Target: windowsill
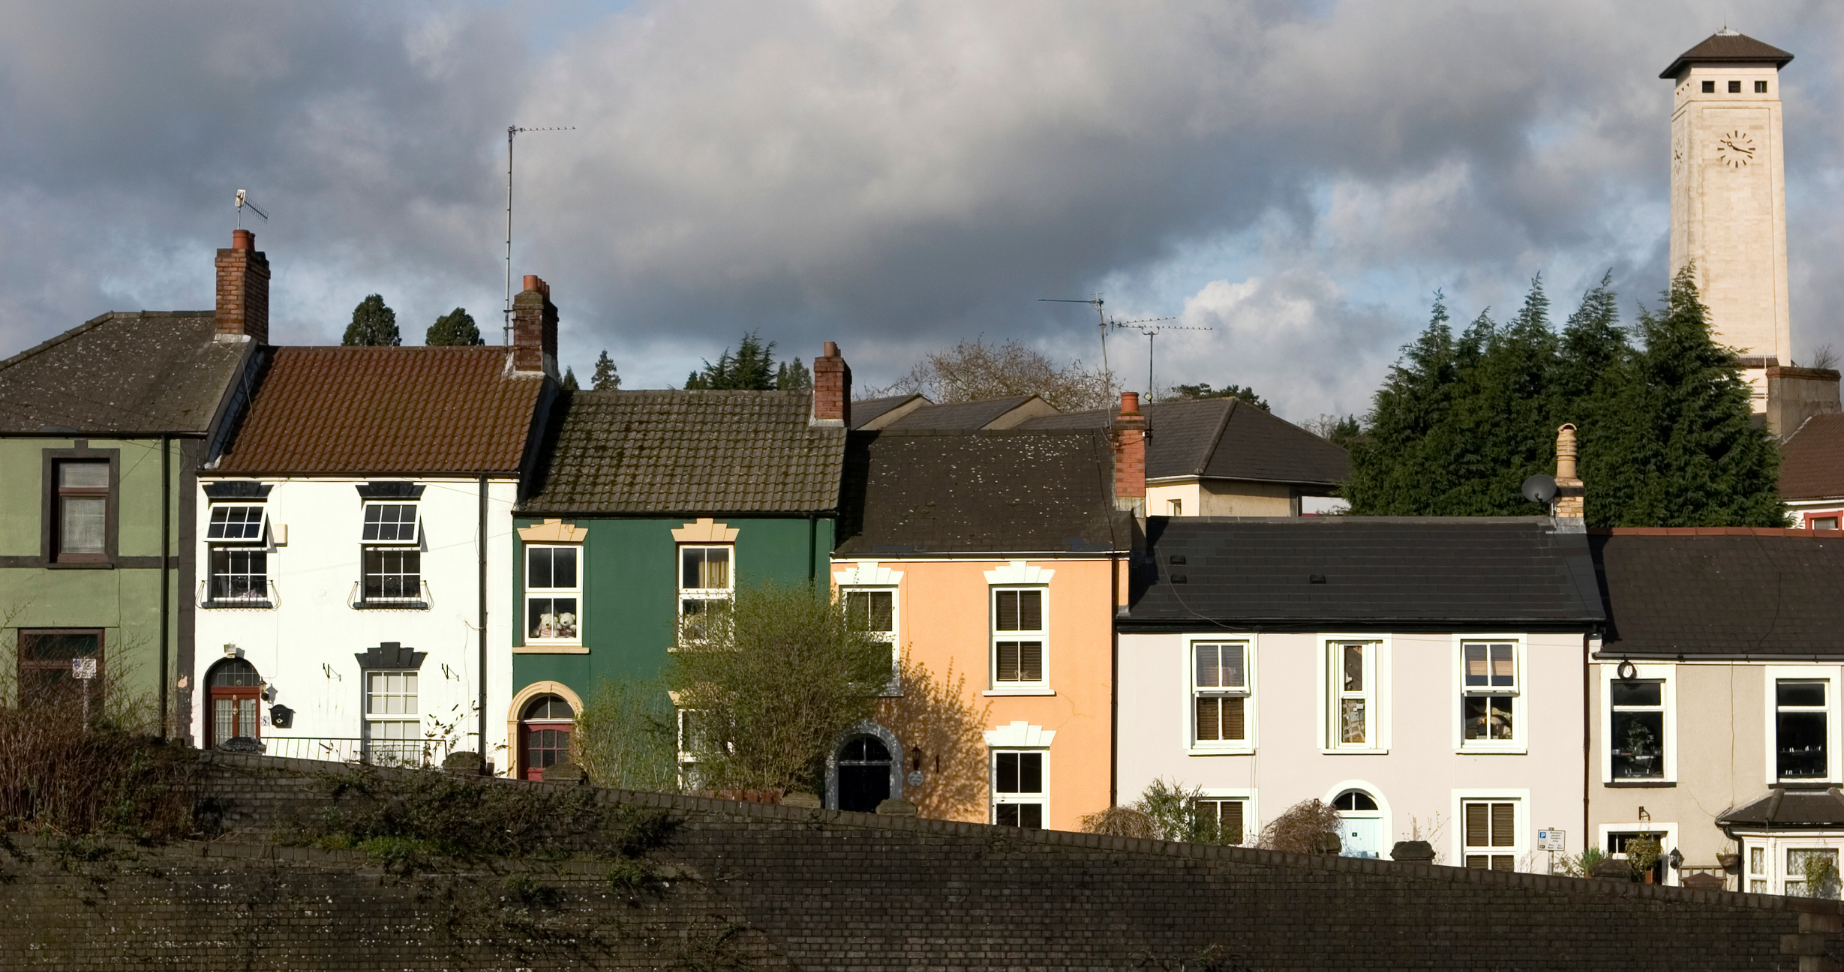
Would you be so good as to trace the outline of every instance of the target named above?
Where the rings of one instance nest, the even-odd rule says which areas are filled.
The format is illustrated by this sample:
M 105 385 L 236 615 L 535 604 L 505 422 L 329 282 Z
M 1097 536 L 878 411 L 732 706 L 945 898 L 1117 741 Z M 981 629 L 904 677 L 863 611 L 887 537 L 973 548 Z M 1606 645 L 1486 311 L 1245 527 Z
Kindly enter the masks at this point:
M 1233 746 L 1199 746 L 1193 745 L 1187 749 L 1187 755 L 1207 757 L 1212 756 L 1226 756 L 1253 755 L 1255 751 L 1254 747 L 1245 745 Z
M 115 569 L 115 565 L 112 561 L 52 561 L 45 565 L 47 569 L 60 570 L 76 570 Z
M 1524 743 L 1505 743 L 1494 745 L 1463 745 L 1454 752 L 1459 755 L 1528 755 L 1528 746 Z
M 372 611 L 381 610 L 429 610 L 429 605 L 426 601 L 416 600 L 406 600 L 402 601 L 362 601 L 351 604 L 352 609 Z
M 1677 786 L 1676 780 L 1655 780 L 1643 779 L 1641 780 L 1618 780 L 1604 781 L 1603 785 L 1612 788 L 1668 788 Z
M 589 654 L 589 648 L 579 645 L 526 645 L 512 647 L 512 654 Z
M 1033 687 L 1029 688 L 1003 688 L 983 691 L 982 695 L 986 697 L 1005 697 L 1009 696 L 1026 697 L 1040 697 L 1055 696 L 1057 692 L 1047 687 Z
M 209 600 L 200 602 L 199 607 L 203 609 L 217 610 L 232 609 L 273 609 L 275 605 L 272 601 L 265 599 L 261 600 Z
M 1390 751 L 1388 748 L 1375 748 L 1342 747 L 1338 748 L 1320 748 L 1321 755 L 1354 755 L 1359 756 L 1388 755 Z

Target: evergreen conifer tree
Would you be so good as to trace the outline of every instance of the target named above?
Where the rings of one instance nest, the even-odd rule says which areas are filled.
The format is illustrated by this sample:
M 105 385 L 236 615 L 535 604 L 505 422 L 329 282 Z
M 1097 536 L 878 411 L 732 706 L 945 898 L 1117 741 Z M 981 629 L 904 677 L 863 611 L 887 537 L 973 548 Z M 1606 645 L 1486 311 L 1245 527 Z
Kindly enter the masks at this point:
M 619 388 L 621 380 L 616 367 L 605 349 L 600 354 L 595 364 L 592 379 L 592 389 L 597 390 L 614 390 Z
M 479 346 L 485 343 L 473 318 L 464 308 L 457 307 L 451 312 L 442 316 L 428 328 L 424 343 L 429 346 Z
M 798 357 L 789 362 L 784 362 L 777 369 L 775 384 L 776 390 L 809 390 L 813 386 L 810 372 Z
M 688 389 L 727 390 L 773 390 L 775 377 L 772 352 L 775 345 L 772 341 L 764 345 L 754 331 L 744 334 L 736 353 L 726 349 L 715 365 L 707 360 L 702 371 L 692 371 L 684 387 Z
M 1376 394 L 1362 435 L 1350 445 L 1352 472 L 1340 493 L 1351 502 L 1353 513 L 1364 515 L 1413 515 L 1427 510 L 1434 485 L 1444 481 L 1446 421 L 1459 373 L 1456 345 L 1443 293 L 1436 291 L 1429 324 L 1416 341 L 1407 346 Z
M 564 390 L 573 392 L 580 390 L 580 386 L 572 368 L 566 366 L 566 371 L 563 377 L 561 384 Z
M 393 310 L 384 303 L 380 294 L 370 294 L 355 307 L 351 321 L 342 338 L 342 346 L 400 346 L 401 340 Z

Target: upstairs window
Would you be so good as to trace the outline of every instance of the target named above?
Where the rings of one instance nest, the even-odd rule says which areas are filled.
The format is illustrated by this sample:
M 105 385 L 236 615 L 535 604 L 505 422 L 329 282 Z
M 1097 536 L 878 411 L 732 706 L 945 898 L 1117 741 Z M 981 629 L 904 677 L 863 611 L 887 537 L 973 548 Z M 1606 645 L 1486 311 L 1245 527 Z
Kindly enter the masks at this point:
M 683 544 L 679 548 L 679 593 L 681 640 L 694 642 L 704 640 L 707 615 L 727 605 L 734 594 L 733 545 L 692 546 Z
M 1781 780 L 1822 780 L 1828 778 L 1829 700 L 1829 684 L 1827 680 L 1779 679 L 1775 685 L 1775 749 L 1777 778 Z
M 1373 750 L 1380 747 L 1378 732 L 1380 718 L 1377 686 L 1380 643 L 1355 642 L 1333 642 L 1328 645 L 1329 701 L 1328 711 L 1331 716 L 1327 749 Z
M 896 635 L 895 590 L 846 590 L 843 595 L 847 615 L 854 623 L 861 624 L 868 635 L 891 646 L 891 669 L 893 684 L 900 669 L 900 650 Z
M 576 643 L 580 641 L 581 605 L 581 548 L 575 545 L 559 546 L 527 545 L 526 550 L 525 588 L 525 636 L 527 643 L 540 642 Z
M 366 503 L 362 536 L 362 599 L 366 604 L 389 606 L 394 605 L 422 607 L 425 592 L 421 574 L 417 505 L 412 503 Z
M 1705 80 L 1701 82 L 1701 93 L 1715 93 L 1715 82 L 1712 80 Z
M 210 572 L 207 605 L 266 606 L 269 600 L 264 507 L 259 505 L 235 504 L 213 504 L 210 511 L 206 540 L 209 548 Z
M 1000 589 L 992 591 L 992 677 L 995 688 L 1041 687 L 1047 684 L 1045 660 L 1046 633 L 1044 613 L 1044 589 L 1034 588 L 1017 590 Z
M 1494 744 L 1506 744 L 1518 740 L 1517 700 L 1519 695 L 1517 644 L 1506 642 L 1467 642 L 1462 644 L 1462 707 L 1463 747 L 1489 748 Z
M 1754 91 L 1758 94 L 1764 94 L 1768 93 L 1768 82 L 1764 80 L 1758 80 L 1754 82 Z
M 1247 644 L 1243 642 L 1212 642 L 1192 644 L 1192 706 L 1194 743 L 1202 746 L 1247 743 L 1246 705 L 1250 687 L 1247 672 Z
M 1729 93 L 1740 93 L 1742 89 L 1740 80 L 1731 80 L 1727 82 L 1727 88 Z
M 206 538 L 211 541 L 255 541 L 263 538 L 264 508 L 258 505 L 212 505 Z
M 109 462 L 105 460 L 57 461 L 54 469 L 56 491 L 53 560 L 64 563 L 103 562 L 108 560 L 107 541 L 111 495 Z
M 417 505 L 411 504 L 368 503 L 365 507 L 365 517 L 362 539 L 368 543 L 403 543 L 414 544 L 418 542 L 417 527 Z
M 1183 508 L 1182 499 L 1172 499 L 1168 501 L 1168 515 L 1176 517 L 1182 515 Z
M 1666 741 L 1664 683 L 1661 679 L 1615 679 L 1607 684 L 1611 709 L 1609 751 L 1612 779 L 1616 781 L 1664 780 L 1666 773 L 1665 749 Z

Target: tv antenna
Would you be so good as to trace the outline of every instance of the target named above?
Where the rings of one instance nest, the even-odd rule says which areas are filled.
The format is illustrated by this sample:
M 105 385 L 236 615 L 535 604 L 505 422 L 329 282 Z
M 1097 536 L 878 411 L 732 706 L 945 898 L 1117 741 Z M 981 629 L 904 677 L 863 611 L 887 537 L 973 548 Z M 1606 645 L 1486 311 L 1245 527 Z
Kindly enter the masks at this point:
M 267 221 L 267 215 L 248 198 L 247 190 L 237 189 L 235 196 L 235 206 L 237 211 L 238 223 L 237 228 L 241 229 L 241 222 L 243 211 L 246 207 Z
M 1112 374 L 1108 364 L 1106 338 L 1110 323 L 1104 312 L 1104 299 L 1098 293 L 1095 297 L 1088 299 L 1059 299 L 1047 298 L 1039 299 L 1040 302 L 1053 302 L 1078 303 L 1092 305 L 1097 311 L 1099 324 L 1104 376 L 1108 381 L 1112 382 Z
M 1129 321 L 1109 321 L 1110 327 L 1137 330 L 1148 338 L 1148 380 L 1147 393 L 1149 402 L 1155 394 L 1155 387 L 1153 382 L 1154 366 L 1154 339 L 1159 332 L 1170 330 L 1201 331 L 1214 330 L 1209 327 L 1177 325 L 1169 324 L 1159 325 L 1158 322 L 1178 320 L 1178 317 L 1162 317 Z
M 506 345 L 511 346 L 512 313 L 511 298 L 512 262 L 512 214 L 513 192 L 513 152 L 515 136 L 522 133 L 568 131 L 575 130 L 575 126 L 557 127 L 522 127 L 514 125 L 507 128 L 508 152 L 507 194 L 506 223 L 507 228 L 503 338 Z

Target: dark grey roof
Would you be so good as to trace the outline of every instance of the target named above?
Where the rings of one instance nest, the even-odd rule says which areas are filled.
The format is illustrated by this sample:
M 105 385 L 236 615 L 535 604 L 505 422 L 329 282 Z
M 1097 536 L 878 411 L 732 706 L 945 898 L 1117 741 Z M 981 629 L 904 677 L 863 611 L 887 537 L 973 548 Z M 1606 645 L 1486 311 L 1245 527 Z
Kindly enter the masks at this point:
M 1330 487 L 1349 476 L 1349 460 L 1344 449 L 1263 410 L 1232 398 L 1149 404 L 1141 407 L 1148 421 L 1147 479 L 1198 477 L 1286 483 Z M 1032 419 L 1017 426 L 1022 429 L 1103 428 L 1118 409 L 1068 413 Z
M 1659 76 L 1664 79 L 1674 79 L 1685 66 L 1697 63 L 1771 63 L 1780 68 L 1793 59 L 1792 54 L 1747 36 L 1725 30 L 1711 36 L 1680 55 Z
M 1844 825 L 1844 795 L 1836 786 L 1807 788 L 1775 787 L 1765 796 L 1749 804 L 1723 813 L 1717 819 L 1717 826 L 1735 825 L 1768 829 L 1801 828 L 1827 829 Z
M 824 512 L 836 509 L 846 431 L 839 427 L 810 427 L 811 391 L 676 391 L 579 391 L 564 397 L 552 419 L 540 463 L 542 471 L 535 493 L 520 505 L 520 511 L 542 513 L 781 513 Z
M 91 434 L 201 434 L 208 431 L 253 345 L 247 342 L 221 343 L 214 341 L 215 319 L 213 311 L 111 312 L 0 362 L 0 432 L 31 432 L 71 430 Z
M 1052 432 L 984 431 L 963 432 L 905 431 L 853 432 L 848 447 L 837 554 L 845 556 L 994 552 L 1015 554 L 1128 550 L 1136 531 L 1131 516 L 1113 510 L 1111 452 L 1104 436 L 1096 431 Z
M 918 394 L 907 394 L 852 401 L 850 409 L 851 413 L 851 428 L 858 429 L 891 411 L 922 397 Z
M 1136 569 L 1130 611 L 1120 621 L 1123 630 L 1197 629 L 1219 623 L 1235 630 L 1436 630 L 1493 625 L 1557 629 L 1586 629 L 1603 617 L 1584 534 L 1558 532 L 1549 520 L 1538 518 L 1249 518 L 1151 517 L 1147 529 L 1151 562 Z
M 1844 657 L 1844 539 L 1811 531 L 1751 530 L 1743 528 L 1709 528 L 1701 530 L 1626 532 L 1594 535 L 1590 538 L 1608 604 L 1609 626 L 1601 652 L 1608 656 L 1731 656 Z
M 931 430 L 948 431 L 967 431 L 985 428 L 1008 413 L 1031 402 L 1036 397 L 1032 394 L 952 404 L 926 404 L 903 416 L 885 428 L 892 430 L 907 431 Z

